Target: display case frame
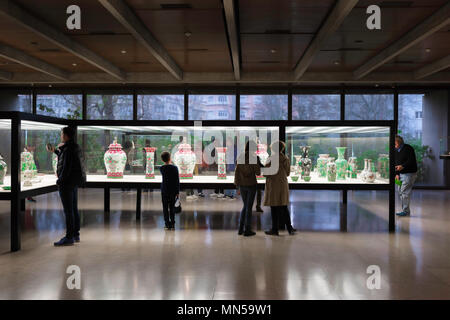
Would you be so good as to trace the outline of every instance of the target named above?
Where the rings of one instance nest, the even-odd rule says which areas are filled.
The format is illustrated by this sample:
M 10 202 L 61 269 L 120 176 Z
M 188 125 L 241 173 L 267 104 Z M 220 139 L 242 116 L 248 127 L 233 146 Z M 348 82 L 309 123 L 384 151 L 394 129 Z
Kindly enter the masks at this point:
M 198 121 L 176 120 L 70 120 L 19 112 L 0 112 L 0 119 L 11 119 L 11 173 L 16 173 L 11 175 L 11 193 L 0 194 L 0 200 L 11 200 L 11 251 L 16 251 L 21 249 L 20 236 L 20 211 L 24 209 L 25 198 L 57 191 L 57 185 L 53 185 L 26 191 L 20 191 L 20 160 L 21 122 L 25 120 L 47 123 L 51 123 L 69 126 L 76 130 L 81 126 L 156 126 L 191 127 L 200 123 Z M 341 191 L 342 195 L 341 220 L 341 230 L 346 232 L 347 218 L 347 191 L 352 190 L 364 190 L 385 191 L 389 192 L 389 232 L 395 231 L 395 193 L 393 153 L 396 124 L 394 120 L 383 121 L 377 120 L 373 121 L 357 120 L 321 120 L 317 121 L 305 120 L 277 120 L 273 121 L 261 120 L 257 121 L 251 120 L 234 120 L 220 121 L 215 120 L 211 121 L 201 121 L 201 125 L 205 127 L 278 127 L 280 141 L 286 141 L 286 127 L 304 126 L 308 127 L 323 126 L 337 127 L 342 126 L 378 126 L 389 127 L 389 146 L 390 170 L 389 183 L 381 184 L 353 183 L 349 184 L 339 183 L 293 183 L 289 181 L 289 188 L 293 190 L 330 190 Z M 141 207 L 142 189 L 160 189 L 160 182 L 150 180 L 140 181 L 92 181 L 88 180 L 84 188 L 100 188 L 104 190 L 104 206 L 105 218 L 109 217 L 110 207 L 110 189 L 115 188 L 129 188 L 137 190 L 136 219 L 141 220 Z M 235 189 L 235 184 L 222 181 L 203 183 L 194 182 L 187 180 L 181 180 L 181 189 L 194 189 L 200 186 L 205 189 L 213 189 L 219 186 L 225 189 Z M 264 183 L 259 182 L 258 188 L 264 189 Z

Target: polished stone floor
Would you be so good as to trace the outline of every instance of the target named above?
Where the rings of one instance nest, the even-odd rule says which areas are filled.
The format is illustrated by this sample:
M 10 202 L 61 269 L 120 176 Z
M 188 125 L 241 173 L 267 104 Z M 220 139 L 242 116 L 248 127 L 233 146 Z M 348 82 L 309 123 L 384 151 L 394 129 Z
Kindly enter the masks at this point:
M 134 213 L 136 193 L 111 190 L 111 214 L 107 220 L 103 213 L 103 190 L 89 189 L 80 191 L 80 210 L 82 217 L 82 242 L 72 247 L 54 248 L 51 243 L 63 234 L 64 222 L 60 203 L 56 193 L 37 197 L 37 203 L 28 203 L 23 218 L 22 252 L 9 253 L 9 202 L 0 202 L 0 299 L 450 299 L 450 191 L 414 191 L 412 217 L 397 219 L 397 231 L 394 235 L 387 232 L 387 194 L 383 192 L 349 192 L 347 232 L 340 232 L 340 193 L 336 191 L 296 191 L 291 193 L 291 214 L 295 227 L 300 230 L 296 236 L 288 236 L 286 232 L 275 238 L 264 235 L 263 231 L 269 224 L 270 216 L 268 208 L 261 214 L 254 214 L 253 221 L 257 236 L 250 238 L 237 237 L 236 230 L 240 200 L 221 200 L 208 197 L 194 201 L 183 201 L 183 213 L 177 217 L 177 232 L 163 231 L 159 192 L 143 192 L 143 213 L 141 222 L 136 222 Z M 81 270 L 81 290 L 68 290 L 66 284 L 66 267 L 77 264 Z M 380 290 L 367 289 L 367 267 L 376 264 L 381 270 Z

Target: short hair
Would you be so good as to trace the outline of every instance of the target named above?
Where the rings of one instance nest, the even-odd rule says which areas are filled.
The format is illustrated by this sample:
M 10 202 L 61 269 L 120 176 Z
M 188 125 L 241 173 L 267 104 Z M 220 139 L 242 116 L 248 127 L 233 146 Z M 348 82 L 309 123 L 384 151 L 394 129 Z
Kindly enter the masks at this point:
M 400 144 L 404 144 L 404 140 L 400 135 L 396 135 L 395 138 L 395 140 L 400 142 Z
M 171 159 L 171 156 L 169 152 L 165 151 L 161 153 L 161 160 L 166 163 L 170 161 L 169 160 Z
M 75 130 L 73 128 L 69 127 L 65 127 L 61 129 L 62 133 L 67 136 L 70 140 L 74 139 L 75 135 Z

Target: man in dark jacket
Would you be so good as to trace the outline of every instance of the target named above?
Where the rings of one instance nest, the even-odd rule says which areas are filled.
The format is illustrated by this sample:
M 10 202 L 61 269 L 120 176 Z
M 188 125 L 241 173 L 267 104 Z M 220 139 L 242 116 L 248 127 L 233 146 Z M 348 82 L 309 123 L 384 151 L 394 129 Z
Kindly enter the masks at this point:
M 171 156 L 169 152 L 166 151 L 161 153 L 161 158 L 164 163 L 160 168 L 160 170 L 162 177 L 161 192 L 165 225 L 165 230 L 175 230 L 175 203 L 176 199 L 179 195 L 180 188 L 179 175 L 178 167 L 171 163 Z
M 78 212 L 77 199 L 77 195 L 78 187 L 82 185 L 86 182 L 86 176 L 81 159 L 81 148 L 74 142 L 75 130 L 69 127 L 66 127 L 61 130 L 61 143 L 57 148 L 49 147 L 49 151 L 53 152 L 58 156 L 57 173 L 57 184 L 64 211 L 66 222 L 66 236 L 53 244 L 56 246 L 65 246 L 72 245 L 76 242 L 80 242 L 80 217 Z
M 395 169 L 396 179 L 401 181 L 401 185 L 399 188 L 399 193 L 402 204 L 402 212 L 397 213 L 397 215 L 402 216 L 410 216 L 410 199 L 413 186 L 415 181 L 417 177 L 417 163 L 416 159 L 415 152 L 412 146 L 405 144 L 403 138 L 397 135 L 395 138 Z

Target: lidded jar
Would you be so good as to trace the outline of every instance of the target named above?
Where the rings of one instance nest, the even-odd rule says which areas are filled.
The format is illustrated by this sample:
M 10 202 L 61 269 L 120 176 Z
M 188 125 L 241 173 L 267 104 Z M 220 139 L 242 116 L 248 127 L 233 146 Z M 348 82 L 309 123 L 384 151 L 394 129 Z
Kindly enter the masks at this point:
M 123 178 L 123 173 L 126 165 L 127 159 L 126 153 L 122 150 L 122 146 L 117 141 L 117 137 L 115 137 L 113 143 L 109 145 L 109 149 L 105 153 L 104 157 L 104 161 L 107 172 L 107 178 Z

